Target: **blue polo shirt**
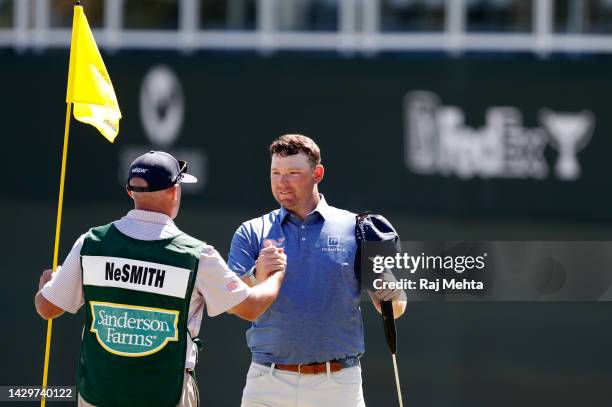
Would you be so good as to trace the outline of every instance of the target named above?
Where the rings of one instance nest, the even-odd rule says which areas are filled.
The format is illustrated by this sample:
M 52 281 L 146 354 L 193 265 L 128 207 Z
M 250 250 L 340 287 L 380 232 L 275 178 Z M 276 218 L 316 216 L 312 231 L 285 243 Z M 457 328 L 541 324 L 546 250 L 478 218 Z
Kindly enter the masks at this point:
M 279 247 L 283 247 L 287 256 L 286 274 L 278 297 L 274 304 L 252 324 L 246 335 L 255 363 L 304 364 L 360 356 L 364 351 L 363 323 L 360 308 L 360 289 L 354 270 L 356 248 L 355 231 L 355 214 L 329 206 L 321 194 L 321 200 L 315 210 L 302 221 L 283 207 L 260 217 L 245 222 L 238 228 L 233 237 L 228 261 L 229 267 L 241 276 L 253 267 L 265 240 L 270 239 Z

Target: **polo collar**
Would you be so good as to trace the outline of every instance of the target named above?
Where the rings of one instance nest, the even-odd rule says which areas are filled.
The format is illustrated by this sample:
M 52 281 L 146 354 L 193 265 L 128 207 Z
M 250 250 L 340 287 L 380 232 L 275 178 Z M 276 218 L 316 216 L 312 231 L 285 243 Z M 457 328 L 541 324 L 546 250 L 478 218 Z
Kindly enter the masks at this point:
M 323 195 L 319 193 L 320 201 L 316 207 L 311 213 L 319 213 L 324 220 L 330 219 L 331 215 L 330 211 L 330 207 L 327 203 Z M 279 213 L 279 219 L 282 224 L 286 217 L 292 213 L 285 208 L 281 206 Z
M 319 194 L 320 198 L 320 202 L 319 203 L 313 212 L 318 212 L 323 218 L 323 219 L 327 220 L 331 218 L 330 210 L 330 206 L 327 203 L 323 195 L 324 194 Z
M 288 210 L 285 208 L 281 206 L 279 213 L 279 219 L 281 223 L 285 220 L 286 217 L 290 214 Z

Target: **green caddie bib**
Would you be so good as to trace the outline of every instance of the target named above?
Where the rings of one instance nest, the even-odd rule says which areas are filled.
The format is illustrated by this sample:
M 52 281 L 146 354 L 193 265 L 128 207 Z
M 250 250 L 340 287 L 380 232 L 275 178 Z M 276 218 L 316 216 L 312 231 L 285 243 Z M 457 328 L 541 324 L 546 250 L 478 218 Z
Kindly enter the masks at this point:
M 174 407 L 179 401 L 182 390 L 185 366 L 188 310 L 204 243 L 185 234 L 164 240 L 144 241 L 123 235 L 113 224 L 91 229 L 85 239 L 81 252 L 81 260 L 86 318 L 80 354 L 77 381 L 78 391 L 86 401 L 99 407 L 138 406 Z

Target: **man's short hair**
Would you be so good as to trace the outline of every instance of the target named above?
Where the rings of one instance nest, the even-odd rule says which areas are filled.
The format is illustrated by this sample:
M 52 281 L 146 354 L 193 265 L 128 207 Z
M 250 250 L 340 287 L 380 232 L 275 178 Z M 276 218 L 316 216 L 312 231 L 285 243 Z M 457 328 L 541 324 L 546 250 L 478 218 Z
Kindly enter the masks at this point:
M 312 168 L 321 163 L 321 157 L 320 150 L 316 143 L 310 138 L 300 134 L 286 134 L 273 141 L 269 148 L 270 156 L 277 154 L 282 157 L 304 153 L 308 158 Z

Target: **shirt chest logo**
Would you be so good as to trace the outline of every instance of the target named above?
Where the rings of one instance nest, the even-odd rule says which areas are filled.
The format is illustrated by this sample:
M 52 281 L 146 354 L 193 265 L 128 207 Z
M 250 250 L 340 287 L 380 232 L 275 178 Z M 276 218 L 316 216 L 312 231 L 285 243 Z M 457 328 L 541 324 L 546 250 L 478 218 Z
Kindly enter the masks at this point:
M 321 248 L 323 252 L 346 252 L 346 248 L 342 247 L 341 244 L 341 240 L 340 236 L 328 236 L 327 239 L 327 245 Z

